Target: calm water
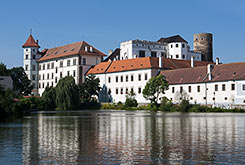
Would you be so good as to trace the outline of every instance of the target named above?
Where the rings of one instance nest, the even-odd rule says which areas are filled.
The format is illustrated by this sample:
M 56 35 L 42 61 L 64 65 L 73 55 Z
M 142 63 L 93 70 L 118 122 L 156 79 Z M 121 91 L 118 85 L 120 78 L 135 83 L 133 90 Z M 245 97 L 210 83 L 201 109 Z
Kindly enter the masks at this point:
M 54 164 L 77 164 L 82 163 L 111 164 L 117 164 L 121 163 L 130 164 L 175 164 L 184 163 L 188 164 L 201 163 L 218 163 L 222 164 L 229 163 L 245 164 L 245 114 L 217 113 L 160 113 L 154 113 L 146 111 L 81 111 L 83 112 L 57 113 L 39 113 L 28 116 L 21 120 L 10 121 L 6 122 L 0 122 L 0 164 Z

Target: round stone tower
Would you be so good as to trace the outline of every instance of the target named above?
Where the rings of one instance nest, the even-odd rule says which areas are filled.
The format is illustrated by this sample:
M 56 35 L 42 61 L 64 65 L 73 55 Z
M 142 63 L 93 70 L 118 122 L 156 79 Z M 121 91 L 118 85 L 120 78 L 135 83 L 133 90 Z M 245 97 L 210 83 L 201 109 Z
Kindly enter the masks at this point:
M 206 61 L 213 62 L 213 35 L 210 33 L 197 33 L 199 34 L 194 34 L 193 44 L 194 48 L 194 52 L 200 52 L 202 55 L 202 61 Z

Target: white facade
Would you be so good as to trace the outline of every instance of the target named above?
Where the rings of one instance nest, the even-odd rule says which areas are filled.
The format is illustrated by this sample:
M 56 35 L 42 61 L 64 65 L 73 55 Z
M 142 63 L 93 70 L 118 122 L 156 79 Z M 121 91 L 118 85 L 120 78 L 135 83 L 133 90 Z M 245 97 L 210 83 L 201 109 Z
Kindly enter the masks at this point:
M 190 60 L 192 56 L 194 57 L 194 61 L 201 61 L 201 54 L 196 52 L 190 51 L 190 49 L 189 45 L 185 42 L 173 42 L 168 44 L 168 58 L 174 59 L 185 60 Z
M 141 70 L 136 70 L 121 72 L 106 73 L 100 74 L 96 74 L 96 75 L 100 80 L 100 86 L 102 87 L 102 91 L 99 97 L 100 101 L 103 102 L 125 102 L 127 93 L 129 93 L 132 89 L 136 95 L 136 100 L 137 98 L 138 103 L 149 103 L 149 101 L 145 100 L 142 93 L 146 83 L 150 78 L 157 75 L 158 71 L 159 70 L 153 69 L 143 69 Z M 108 93 L 109 91 L 109 94 L 105 94 Z
M 36 94 L 37 94 L 38 84 L 38 68 L 36 60 L 40 58 L 41 56 L 38 52 L 38 47 L 27 47 L 23 48 L 23 56 L 24 61 L 23 63 L 23 67 L 27 75 L 27 76 L 31 82 L 34 88 L 33 93 Z
M 155 57 L 166 56 L 167 50 L 167 45 L 159 42 L 153 42 L 141 40 L 128 40 L 130 41 L 121 42 L 120 45 L 120 60 L 136 58 L 143 57 Z
M 68 56 L 60 58 L 52 59 L 53 60 L 43 61 L 39 62 L 38 91 L 38 92 L 41 96 L 47 86 L 56 86 L 58 82 L 60 79 L 65 77 L 66 76 L 73 76 L 75 80 L 76 84 L 78 84 L 84 80 L 84 75 L 88 70 L 90 67 L 101 62 L 101 57 L 97 56 L 89 55 L 85 55 L 81 56 L 79 55 L 76 55 L 72 56 Z

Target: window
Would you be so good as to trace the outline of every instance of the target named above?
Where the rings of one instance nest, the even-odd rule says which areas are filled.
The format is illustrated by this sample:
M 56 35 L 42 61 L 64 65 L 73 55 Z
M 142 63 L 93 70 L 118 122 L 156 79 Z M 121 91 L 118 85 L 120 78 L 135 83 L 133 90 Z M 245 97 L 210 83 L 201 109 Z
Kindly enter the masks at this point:
M 134 77 L 135 76 L 131 75 L 131 81 L 134 81 Z
M 245 84 L 242 85 L 242 90 L 245 91 Z
M 218 85 L 215 85 L 215 91 L 218 91 Z
M 47 82 L 47 87 L 49 87 L 49 82 Z
M 35 80 L 35 75 L 32 75 L 32 80 Z
M 172 93 L 176 92 L 175 91 L 175 88 L 173 86 L 172 88 Z
M 111 83 L 111 77 L 108 77 L 108 83 Z
M 45 64 L 43 64 L 43 70 L 45 70 Z
M 125 94 L 128 94 L 128 88 L 126 88 Z
M 204 100 L 206 100 L 206 97 L 203 97 Z
M 45 75 L 43 73 L 43 81 L 45 79 Z
M 93 48 L 91 46 L 90 48 L 90 52 L 93 52 Z
M 35 52 L 35 49 L 33 49 L 33 52 Z
M 121 76 L 121 82 L 123 82 L 123 76 Z
M 126 75 L 126 82 L 128 82 L 128 75 Z
M 73 73 L 73 77 L 76 77 L 76 71 L 74 69 Z
M 222 91 L 223 91 L 227 90 L 225 88 L 225 84 L 222 84 Z
M 50 69 L 50 63 L 47 64 L 47 69 Z
M 36 55 L 33 55 L 33 59 L 36 59 Z
M 28 55 L 27 54 L 25 59 L 28 59 Z
M 161 57 L 167 58 L 166 57 L 166 53 L 165 52 L 161 52 Z
M 44 89 L 44 82 L 42 85 Z
M 67 60 L 67 66 L 70 66 L 70 60 Z
M 73 65 L 76 65 L 76 59 L 73 59 Z
M 54 78 L 54 74 L 53 72 L 51 78 L 53 79 Z
M 60 72 L 60 78 L 62 78 L 63 74 L 62 76 L 62 72 Z
M 188 90 L 190 94 L 191 92 L 191 86 L 188 86 Z
M 41 84 L 40 82 L 38 87 L 41 88 Z
M 145 80 L 149 79 L 148 78 L 147 72 L 145 75 Z
M 212 99 L 215 100 L 214 96 Z
M 180 89 L 180 93 L 184 92 L 183 91 L 183 87 L 181 85 Z
M 138 80 L 141 81 L 141 74 L 138 75 Z
M 145 51 L 140 50 L 139 53 L 139 57 L 145 57 Z
M 171 43 L 171 48 L 173 48 L 173 45 Z
M 197 86 L 197 92 L 200 92 L 200 86 Z
M 53 87 L 53 82 L 51 82 L 51 86 Z
M 183 54 L 182 56 L 183 60 L 185 58 L 185 54 Z
M 225 97 L 224 100 L 227 100 L 227 97 Z
M 58 71 L 58 68 L 56 66 L 56 70 L 55 73 L 59 72 Z
M 28 49 L 25 50 L 28 51 Z
M 57 77 L 55 77 L 55 83 L 57 83 Z
M 28 65 L 25 65 L 25 70 L 28 70 Z
M 178 48 L 178 46 L 180 45 L 176 44 L 176 48 Z
M 138 88 L 138 92 L 140 95 L 141 91 L 141 87 Z
M 235 84 L 231 84 L 231 90 L 235 90 Z
M 70 71 L 67 71 L 67 76 L 70 76 Z
M 118 82 L 118 76 L 116 76 L 116 82 Z
M 86 45 L 85 47 L 85 51 L 87 52 L 88 51 L 88 47 Z
M 51 68 L 54 69 L 54 63 L 51 63 Z
M 134 89 L 135 88 L 131 87 L 131 92 L 134 93 Z
M 60 61 L 60 67 L 63 67 L 63 61 Z
M 123 94 L 123 88 L 121 88 L 121 90 L 120 94 Z
M 180 55 L 176 54 L 176 58 L 179 58 L 179 56 Z
M 182 48 L 185 48 L 185 44 L 182 44 Z
M 118 88 L 116 88 L 116 94 L 118 94 Z
M 83 58 L 83 65 L 86 65 L 86 58 Z
M 39 65 L 39 70 L 41 70 L 41 65 Z
M 37 79 L 41 80 L 41 75 L 39 73 L 39 78 Z
M 157 56 L 157 52 L 153 51 L 151 53 L 151 57 L 156 57 Z

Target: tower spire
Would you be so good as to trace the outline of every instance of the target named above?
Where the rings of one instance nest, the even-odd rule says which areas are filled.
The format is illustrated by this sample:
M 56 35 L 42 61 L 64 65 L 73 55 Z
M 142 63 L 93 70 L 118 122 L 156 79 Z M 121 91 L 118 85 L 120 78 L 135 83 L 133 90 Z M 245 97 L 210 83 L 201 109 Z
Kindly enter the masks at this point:
M 30 35 L 32 35 L 32 28 L 30 28 Z

